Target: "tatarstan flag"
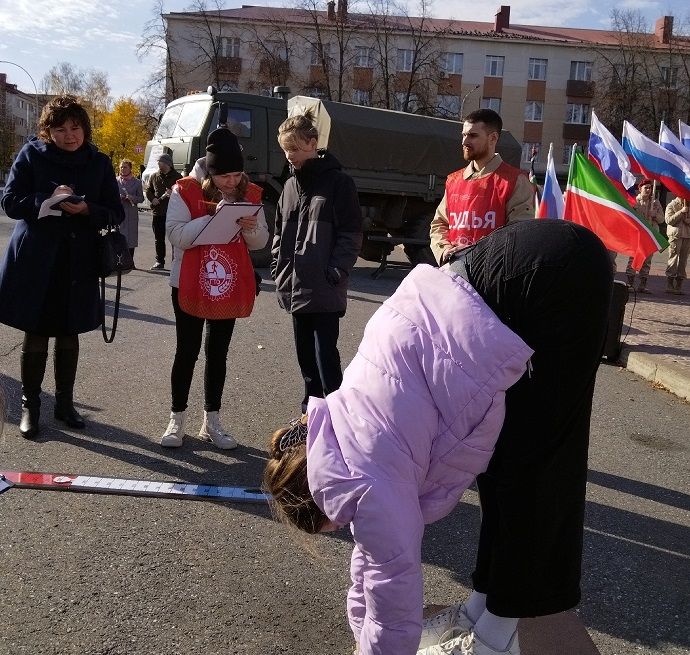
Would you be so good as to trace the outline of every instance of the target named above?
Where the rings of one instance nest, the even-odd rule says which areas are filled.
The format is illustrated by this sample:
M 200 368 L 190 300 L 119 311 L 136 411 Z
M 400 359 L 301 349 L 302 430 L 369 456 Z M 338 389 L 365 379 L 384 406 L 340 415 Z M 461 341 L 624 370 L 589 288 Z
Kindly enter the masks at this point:
M 564 218 L 584 226 L 594 232 L 610 250 L 633 256 L 633 268 L 638 271 L 647 257 L 657 251 L 663 251 L 668 245 L 666 239 L 647 221 L 632 209 L 627 201 L 605 175 L 601 172 L 579 152 L 575 152 L 571 160 L 564 212 Z

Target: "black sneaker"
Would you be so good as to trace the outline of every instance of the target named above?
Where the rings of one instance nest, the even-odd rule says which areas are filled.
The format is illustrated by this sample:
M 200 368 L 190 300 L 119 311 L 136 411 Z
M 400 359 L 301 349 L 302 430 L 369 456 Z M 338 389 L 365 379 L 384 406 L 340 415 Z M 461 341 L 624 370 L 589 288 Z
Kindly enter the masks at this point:
M 160 270 L 164 269 L 164 263 L 158 262 L 157 262 L 149 268 L 151 269 L 149 270 Z

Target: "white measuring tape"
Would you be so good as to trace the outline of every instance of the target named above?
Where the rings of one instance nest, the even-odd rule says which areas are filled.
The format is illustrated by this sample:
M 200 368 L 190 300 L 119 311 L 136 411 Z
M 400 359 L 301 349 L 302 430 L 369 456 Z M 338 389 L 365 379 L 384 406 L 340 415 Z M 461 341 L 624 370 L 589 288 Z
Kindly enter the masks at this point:
M 178 482 L 163 482 L 90 476 L 34 472 L 0 471 L 0 493 L 11 487 L 30 489 L 81 492 L 168 498 L 195 499 L 213 499 L 231 502 L 267 502 L 270 497 L 257 488 L 212 485 Z

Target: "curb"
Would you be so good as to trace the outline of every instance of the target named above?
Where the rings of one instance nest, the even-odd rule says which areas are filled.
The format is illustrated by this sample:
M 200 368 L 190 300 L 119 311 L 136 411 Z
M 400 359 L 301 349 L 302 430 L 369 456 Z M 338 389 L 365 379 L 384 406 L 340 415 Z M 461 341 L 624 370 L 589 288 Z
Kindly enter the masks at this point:
M 636 351 L 628 346 L 623 346 L 619 359 L 620 363 L 629 370 L 647 380 L 660 385 L 672 393 L 687 401 L 690 401 L 690 367 L 669 361 L 662 357 Z

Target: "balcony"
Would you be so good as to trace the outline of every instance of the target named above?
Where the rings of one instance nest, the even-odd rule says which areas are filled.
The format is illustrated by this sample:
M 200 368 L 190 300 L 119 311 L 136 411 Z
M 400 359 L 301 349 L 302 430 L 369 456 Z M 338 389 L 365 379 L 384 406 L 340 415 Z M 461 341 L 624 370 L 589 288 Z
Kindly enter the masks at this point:
M 594 95 L 595 83 L 591 81 L 586 81 L 569 79 L 567 82 L 566 91 L 566 95 L 570 97 L 592 98 Z
M 219 76 L 235 76 L 240 74 L 242 70 L 242 59 L 238 57 L 218 57 L 217 62 L 217 71 Z

